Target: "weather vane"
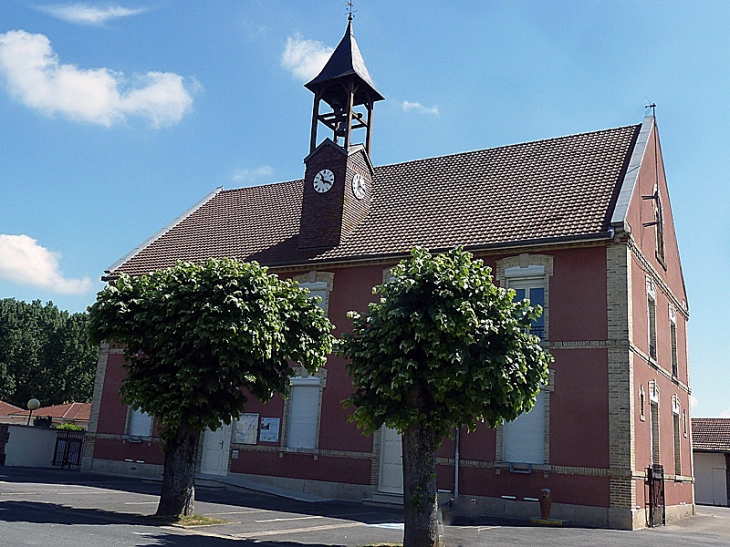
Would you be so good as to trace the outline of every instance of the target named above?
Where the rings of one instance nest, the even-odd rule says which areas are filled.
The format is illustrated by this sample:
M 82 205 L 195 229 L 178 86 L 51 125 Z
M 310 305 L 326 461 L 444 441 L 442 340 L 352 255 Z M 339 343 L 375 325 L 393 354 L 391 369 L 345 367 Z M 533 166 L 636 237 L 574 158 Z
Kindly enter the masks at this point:
M 645 109 L 651 109 L 652 115 L 652 117 L 656 118 L 656 103 L 652 102 L 653 103 L 648 104 L 648 100 L 646 106 L 645 104 Z
M 348 15 L 348 21 L 352 21 L 353 19 L 353 13 L 357 12 L 353 10 L 353 2 L 347 1 L 349 2 L 345 2 L 346 4 L 346 8 Z

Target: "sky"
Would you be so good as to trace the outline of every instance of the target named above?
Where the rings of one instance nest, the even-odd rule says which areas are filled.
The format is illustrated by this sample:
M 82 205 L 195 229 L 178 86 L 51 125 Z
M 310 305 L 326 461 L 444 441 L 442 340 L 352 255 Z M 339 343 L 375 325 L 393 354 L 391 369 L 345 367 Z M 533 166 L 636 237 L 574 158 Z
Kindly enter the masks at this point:
M 343 0 L 215 0 L 148 0 L 72 2 L 1 0 L 0 11 L 0 298 L 49 301 L 70 312 L 82 311 L 95 300 L 104 271 L 218 187 L 233 188 L 302 178 L 308 149 L 312 96 L 302 85 L 317 73 L 347 28 L 346 6 Z M 730 95 L 730 1 L 633 1 L 423 0 L 354 0 L 354 33 L 376 87 L 387 99 L 375 105 L 372 160 L 379 165 L 640 123 L 654 102 L 690 308 L 690 355 L 693 416 L 730 416 L 730 356 L 717 345 L 719 311 L 730 309 L 730 293 L 721 288 L 730 269 L 729 205 Z

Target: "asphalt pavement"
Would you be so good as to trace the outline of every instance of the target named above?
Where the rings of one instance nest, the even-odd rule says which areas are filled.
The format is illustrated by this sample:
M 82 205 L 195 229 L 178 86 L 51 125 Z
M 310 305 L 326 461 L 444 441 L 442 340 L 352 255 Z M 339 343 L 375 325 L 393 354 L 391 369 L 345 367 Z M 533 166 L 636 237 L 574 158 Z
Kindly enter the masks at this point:
M 160 485 L 157 481 L 58 470 L 0 467 L 0 547 L 19 547 L 37 545 L 60 547 L 84 546 L 135 547 L 303 547 L 309 545 L 355 547 L 380 543 L 399 543 L 402 538 L 402 512 L 396 508 L 334 501 L 306 502 L 240 488 L 205 482 L 196 489 L 196 513 L 225 520 L 226 524 L 191 528 L 162 525 L 151 518 L 157 507 Z M 697 516 L 663 527 L 633 532 L 579 528 L 549 528 L 529 526 L 524 522 L 486 519 L 463 525 L 442 526 L 443 543 L 449 547 L 468 547 L 485 545 L 516 546 L 572 547 L 602 545 L 680 547 L 693 545 L 730 547 L 730 508 L 699 507 Z

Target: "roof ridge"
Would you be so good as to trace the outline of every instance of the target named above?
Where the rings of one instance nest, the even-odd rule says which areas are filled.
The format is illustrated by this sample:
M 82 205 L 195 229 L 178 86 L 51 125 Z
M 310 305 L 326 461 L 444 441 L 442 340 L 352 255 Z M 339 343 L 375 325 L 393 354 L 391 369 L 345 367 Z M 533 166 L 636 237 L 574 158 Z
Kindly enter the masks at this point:
M 380 165 L 376 166 L 376 169 L 416 163 L 468 155 L 493 150 L 507 149 L 515 147 L 542 143 L 550 141 L 556 141 L 588 135 L 594 135 L 639 127 L 643 124 L 631 124 L 593 131 L 589 131 L 529 141 L 524 141 L 492 147 L 475 149 L 471 150 L 421 158 L 413 160 Z
M 288 184 L 292 185 L 303 182 L 303 178 L 295 179 L 283 181 L 265 183 L 263 184 L 258 184 L 250 186 L 244 186 L 235 188 L 225 189 L 221 188 L 220 193 L 226 193 L 244 190 L 265 188 L 266 187 L 276 186 Z

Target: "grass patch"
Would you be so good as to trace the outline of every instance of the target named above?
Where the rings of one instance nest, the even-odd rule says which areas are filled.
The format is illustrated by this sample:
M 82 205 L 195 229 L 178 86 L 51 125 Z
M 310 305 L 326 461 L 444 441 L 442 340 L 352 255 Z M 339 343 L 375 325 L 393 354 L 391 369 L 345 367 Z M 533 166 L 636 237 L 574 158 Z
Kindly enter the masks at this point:
M 150 519 L 160 523 L 161 524 L 178 526 L 183 527 L 210 526 L 229 523 L 228 521 L 199 515 L 192 515 L 190 516 L 164 517 L 154 516 L 149 517 Z

